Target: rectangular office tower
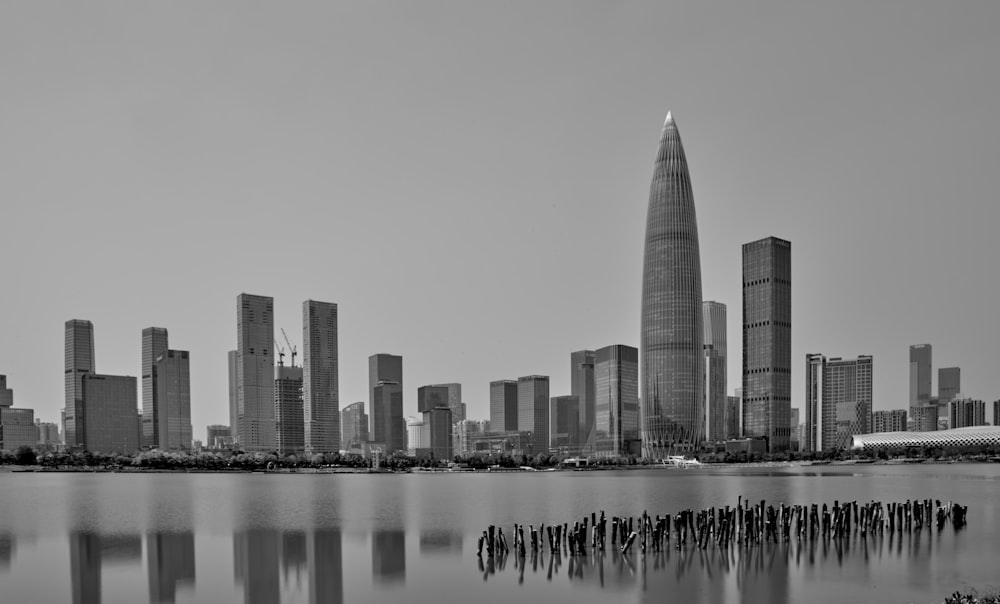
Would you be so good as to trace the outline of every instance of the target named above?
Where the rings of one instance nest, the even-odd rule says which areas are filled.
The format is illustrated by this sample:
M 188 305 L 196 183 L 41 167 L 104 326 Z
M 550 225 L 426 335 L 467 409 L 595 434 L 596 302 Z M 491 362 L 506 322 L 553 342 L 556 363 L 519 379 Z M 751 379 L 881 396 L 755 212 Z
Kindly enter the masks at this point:
M 419 413 L 425 413 L 437 408 L 450 408 L 448 402 L 448 388 L 444 386 L 424 386 L 417 389 L 417 409 Z
M 595 411 L 593 437 L 594 453 L 600 456 L 612 457 L 628 455 L 630 443 L 638 439 L 639 424 L 638 393 L 638 349 L 630 346 L 620 345 L 613 345 L 598 349 L 594 356 L 595 398 Z
M 518 382 L 514 380 L 498 380 L 490 383 L 490 428 L 492 432 L 502 433 L 518 430 Z
M 244 451 L 270 451 L 276 448 L 274 390 L 274 311 L 272 298 L 242 293 L 237 298 L 237 350 L 236 367 L 237 389 L 237 441 Z
M 152 448 L 157 446 L 157 436 L 159 432 L 156 409 L 156 391 L 153 381 L 153 367 L 157 360 L 168 348 L 168 333 L 166 328 L 156 327 L 147 327 L 142 330 L 141 339 L 141 360 L 142 416 L 142 425 L 141 446 L 145 448 Z
M 305 451 L 309 454 L 337 452 L 341 449 L 339 399 L 338 341 L 338 327 L 337 304 L 307 300 L 303 304 L 303 339 L 304 351 L 302 371 L 303 386 L 304 438 Z
M 146 446 L 173 451 L 190 451 L 193 440 L 190 403 L 190 374 L 189 351 L 167 350 L 162 351 L 151 368 L 151 374 L 154 397 L 151 412 L 156 431 Z M 145 409 L 143 415 L 143 428 L 147 427 Z
M 303 367 L 285 366 L 279 363 L 275 368 L 274 386 L 275 396 L 275 423 L 276 449 L 280 455 L 302 455 L 305 451 L 303 397 Z
M 822 412 L 823 430 L 822 437 L 823 449 L 850 449 L 852 445 L 852 436 L 871 433 L 873 366 L 872 356 L 863 355 L 853 359 L 829 358 L 826 363 L 823 378 L 823 399 Z
M 572 395 L 567 395 L 550 398 L 550 446 L 572 455 L 578 454 L 579 442 L 578 434 L 579 428 L 579 402 L 577 397 Z
M 81 378 L 84 415 L 82 440 L 78 433 L 77 440 L 82 441 L 79 446 L 85 450 L 96 453 L 132 455 L 139 447 L 139 429 L 138 420 L 137 381 L 135 377 L 106 375 L 90 373 Z
M 452 412 L 452 419 L 453 423 L 457 423 L 466 419 L 466 405 L 463 401 L 462 396 L 462 387 L 460 383 L 446 383 L 442 384 L 435 384 L 432 386 L 446 388 L 448 393 L 447 397 L 448 401 L 448 406 Z
M 708 442 L 717 442 L 725 440 L 728 434 L 727 393 L 727 320 L 726 305 L 718 302 L 704 301 L 702 305 L 704 339 L 703 337 L 705 392 L 705 416 L 706 438 Z
M 342 432 L 341 443 L 343 448 L 347 450 L 363 448 L 364 443 L 369 442 L 368 415 L 365 411 L 365 403 L 362 401 L 350 404 L 341 411 L 341 420 Z
M 826 358 L 821 354 L 806 354 L 806 373 L 805 386 L 806 390 L 805 403 L 805 417 L 803 438 L 800 447 L 803 452 L 814 452 L 823 450 L 822 435 L 823 435 L 822 410 L 823 378 L 825 372 Z
M 238 444 L 238 426 L 239 422 L 238 405 L 238 373 L 237 369 L 238 363 L 238 354 L 236 350 L 232 350 L 227 352 L 228 370 L 228 383 L 230 427 L 230 437 L 233 444 Z
M 770 453 L 789 449 L 791 426 L 791 243 L 773 236 L 742 245 L 743 320 L 743 370 L 742 375 L 744 436 L 765 439 Z
M 903 409 L 896 410 L 884 410 L 874 411 L 872 415 L 872 433 L 897 432 L 907 431 L 907 411 Z
M 371 440 L 376 447 L 380 447 L 385 456 L 391 455 L 395 451 L 406 451 L 405 425 L 403 414 L 403 393 L 401 384 L 393 381 L 379 381 L 372 390 L 371 418 L 372 418 Z
M 937 430 L 939 410 L 932 400 L 931 393 L 932 367 L 932 347 L 929 343 L 919 345 L 911 345 L 909 351 L 910 362 L 909 369 L 909 393 L 910 417 L 912 430 L 921 432 Z
M 579 402 L 579 425 L 578 432 L 579 444 L 583 446 L 590 445 L 591 451 L 594 439 L 595 409 L 596 402 L 595 393 L 595 376 L 594 372 L 595 352 L 591 350 L 582 350 L 571 353 L 571 367 L 570 371 L 571 385 L 571 395 L 576 396 Z
M 451 410 L 448 406 L 439 406 L 431 409 L 423 413 L 423 421 L 428 437 L 430 452 L 434 461 L 447 462 L 452 461 L 454 456 L 453 439 L 453 426 Z
M 517 431 L 531 432 L 531 455 L 548 452 L 549 430 L 548 416 L 549 412 L 549 376 L 532 375 L 518 378 L 517 387 L 518 396 L 517 419 L 518 417 Z
M 65 384 L 65 413 L 64 434 L 66 447 L 71 449 L 84 447 L 86 426 L 83 395 L 83 376 L 95 373 L 94 335 L 93 324 L 88 320 L 74 320 L 65 322 L 65 346 L 64 350 Z

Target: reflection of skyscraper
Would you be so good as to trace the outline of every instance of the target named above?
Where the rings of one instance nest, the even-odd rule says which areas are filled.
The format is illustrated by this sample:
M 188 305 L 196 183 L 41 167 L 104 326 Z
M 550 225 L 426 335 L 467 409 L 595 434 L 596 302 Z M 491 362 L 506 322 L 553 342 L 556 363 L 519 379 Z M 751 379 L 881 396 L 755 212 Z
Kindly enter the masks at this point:
M 195 560 L 194 537 L 193 532 L 169 533 L 148 533 L 146 541 L 148 568 L 149 596 L 151 604 L 161 603 L 174 603 L 178 586 L 193 586 L 195 581 Z
M 99 604 L 101 600 L 101 551 L 100 538 L 97 534 L 86 532 L 72 531 L 69 536 L 71 585 L 72 589 L 72 599 L 74 604 Z
M 252 529 L 234 533 L 233 539 L 234 553 L 234 575 L 236 582 L 242 585 L 245 604 L 270 604 L 280 601 L 279 551 L 280 552 L 279 532 L 272 529 Z
M 445 530 L 427 530 L 420 533 L 419 542 L 419 548 L 421 556 L 428 555 L 449 555 L 460 556 L 463 544 L 461 533 Z
M 282 579 L 286 586 L 294 585 L 300 588 L 302 580 L 307 576 L 306 534 L 302 531 L 284 531 L 281 536 L 281 561 Z
M 16 541 L 14 535 L 7 533 L 0 533 L 0 572 L 6 571 L 10 566 L 12 562 L 16 548 Z
M 641 307 L 642 441 L 644 457 L 664 457 L 674 445 L 695 446 L 703 437 L 702 318 L 702 295 L 698 233 L 691 181 L 681 139 L 672 115 L 668 112 L 660 137 L 650 189 L 646 223 Z
M 372 559 L 373 583 L 387 585 L 405 582 L 406 569 L 405 548 L 405 532 L 401 529 L 391 529 L 387 530 L 375 530 L 372 534 Z
M 307 538 L 307 553 L 309 573 L 309 604 L 338 604 L 343 602 L 342 553 L 341 533 L 339 529 L 319 528 L 310 533 Z

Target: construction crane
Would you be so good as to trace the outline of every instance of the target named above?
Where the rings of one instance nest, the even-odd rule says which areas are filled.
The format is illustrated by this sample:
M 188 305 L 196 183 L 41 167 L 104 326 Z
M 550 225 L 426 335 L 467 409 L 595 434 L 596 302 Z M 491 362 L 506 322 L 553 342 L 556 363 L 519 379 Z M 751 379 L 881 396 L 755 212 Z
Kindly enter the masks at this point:
M 297 350 L 296 346 L 291 343 L 284 329 L 281 327 L 281 331 L 290 352 L 291 356 L 291 366 L 295 368 L 295 358 L 297 354 Z
M 279 366 L 284 366 L 283 361 L 285 353 L 284 349 L 280 346 L 276 340 L 274 340 L 274 344 L 275 348 L 278 352 L 279 360 Z M 294 359 L 293 362 L 294 364 Z

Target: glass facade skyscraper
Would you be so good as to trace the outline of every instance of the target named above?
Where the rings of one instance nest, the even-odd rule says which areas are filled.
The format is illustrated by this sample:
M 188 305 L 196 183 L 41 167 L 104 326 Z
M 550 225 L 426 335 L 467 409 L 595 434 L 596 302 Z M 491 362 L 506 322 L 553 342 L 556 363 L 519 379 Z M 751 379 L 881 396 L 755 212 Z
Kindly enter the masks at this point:
M 157 422 L 156 403 L 157 394 L 153 379 L 153 368 L 157 360 L 168 348 L 168 333 L 166 328 L 156 327 L 147 327 L 142 330 L 141 355 L 141 377 L 142 399 L 142 433 L 141 447 L 157 447 L 158 443 L 159 426 Z
M 705 415 L 706 437 L 711 443 L 726 440 L 728 431 L 727 378 L 727 320 L 726 305 L 715 301 L 704 301 L 702 306 L 704 335 L 703 349 L 704 353 L 705 397 Z
M 690 176 L 680 136 L 672 115 L 668 112 L 661 134 L 650 188 L 645 237 L 641 321 L 642 404 L 641 423 L 642 452 L 645 457 L 662 458 L 678 448 L 691 449 L 697 446 L 704 434 L 703 416 L 704 392 L 703 368 L 702 295 L 698 233 Z
M 939 408 L 931 401 L 932 361 L 932 347 L 929 343 L 928 344 L 911 345 L 909 351 L 910 362 L 909 367 L 909 398 L 911 427 L 915 431 L 924 432 L 938 430 Z
M 338 336 L 338 324 L 337 305 L 333 303 L 306 300 L 303 304 L 303 364 L 302 369 L 303 391 L 302 395 L 303 407 L 304 445 L 307 454 L 338 452 L 341 448 L 340 435 Z
M 237 389 L 237 432 L 239 445 L 246 451 L 270 451 L 276 447 L 274 391 L 274 321 L 273 298 L 242 293 L 237 298 L 237 352 L 236 367 Z
M 518 378 L 517 385 L 517 398 L 518 404 L 517 427 L 518 431 L 531 433 L 532 454 L 536 455 L 548 451 L 549 445 L 549 376 L 532 375 Z
M 595 354 L 594 372 L 595 376 L 595 392 L 594 453 L 600 456 L 628 456 L 630 443 L 638 438 L 639 425 L 638 392 L 638 349 L 623 345 L 612 345 L 597 350 Z
M 86 421 L 83 392 L 83 376 L 95 373 L 94 334 L 92 321 L 75 319 L 65 322 L 65 347 L 64 351 L 65 373 L 65 424 L 64 429 L 65 445 L 70 449 L 83 447 L 85 442 Z

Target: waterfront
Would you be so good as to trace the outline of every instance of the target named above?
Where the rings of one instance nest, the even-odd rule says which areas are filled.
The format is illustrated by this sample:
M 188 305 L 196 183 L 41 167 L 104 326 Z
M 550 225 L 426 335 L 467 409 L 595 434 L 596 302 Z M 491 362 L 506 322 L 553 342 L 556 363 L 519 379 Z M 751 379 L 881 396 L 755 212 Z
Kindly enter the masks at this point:
M 925 466 L 782 467 L 504 474 L 344 475 L 7 473 L 0 478 L 0 586 L 5 602 L 311 602 L 508 601 L 512 598 L 552 602 L 665 601 L 704 602 L 938 602 L 958 588 L 995 589 L 995 560 L 1000 551 L 1000 523 L 994 503 L 1000 482 L 1000 464 L 948 464 Z M 503 564 L 476 560 L 476 539 L 486 524 L 566 522 L 603 509 L 609 515 L 676 512 L 681 509 L 734 504 L 739 496 L 775 504 L 932 498 L 969 505 L 968 528 L 855 539 L 842 546 L 821 541 L 760 546 L 751 550 L 669 549 L 659 556 L 634 550 L 625 558 L 612 551 L 584 558 L 528 556 L 523 567 L 510 555 Z

